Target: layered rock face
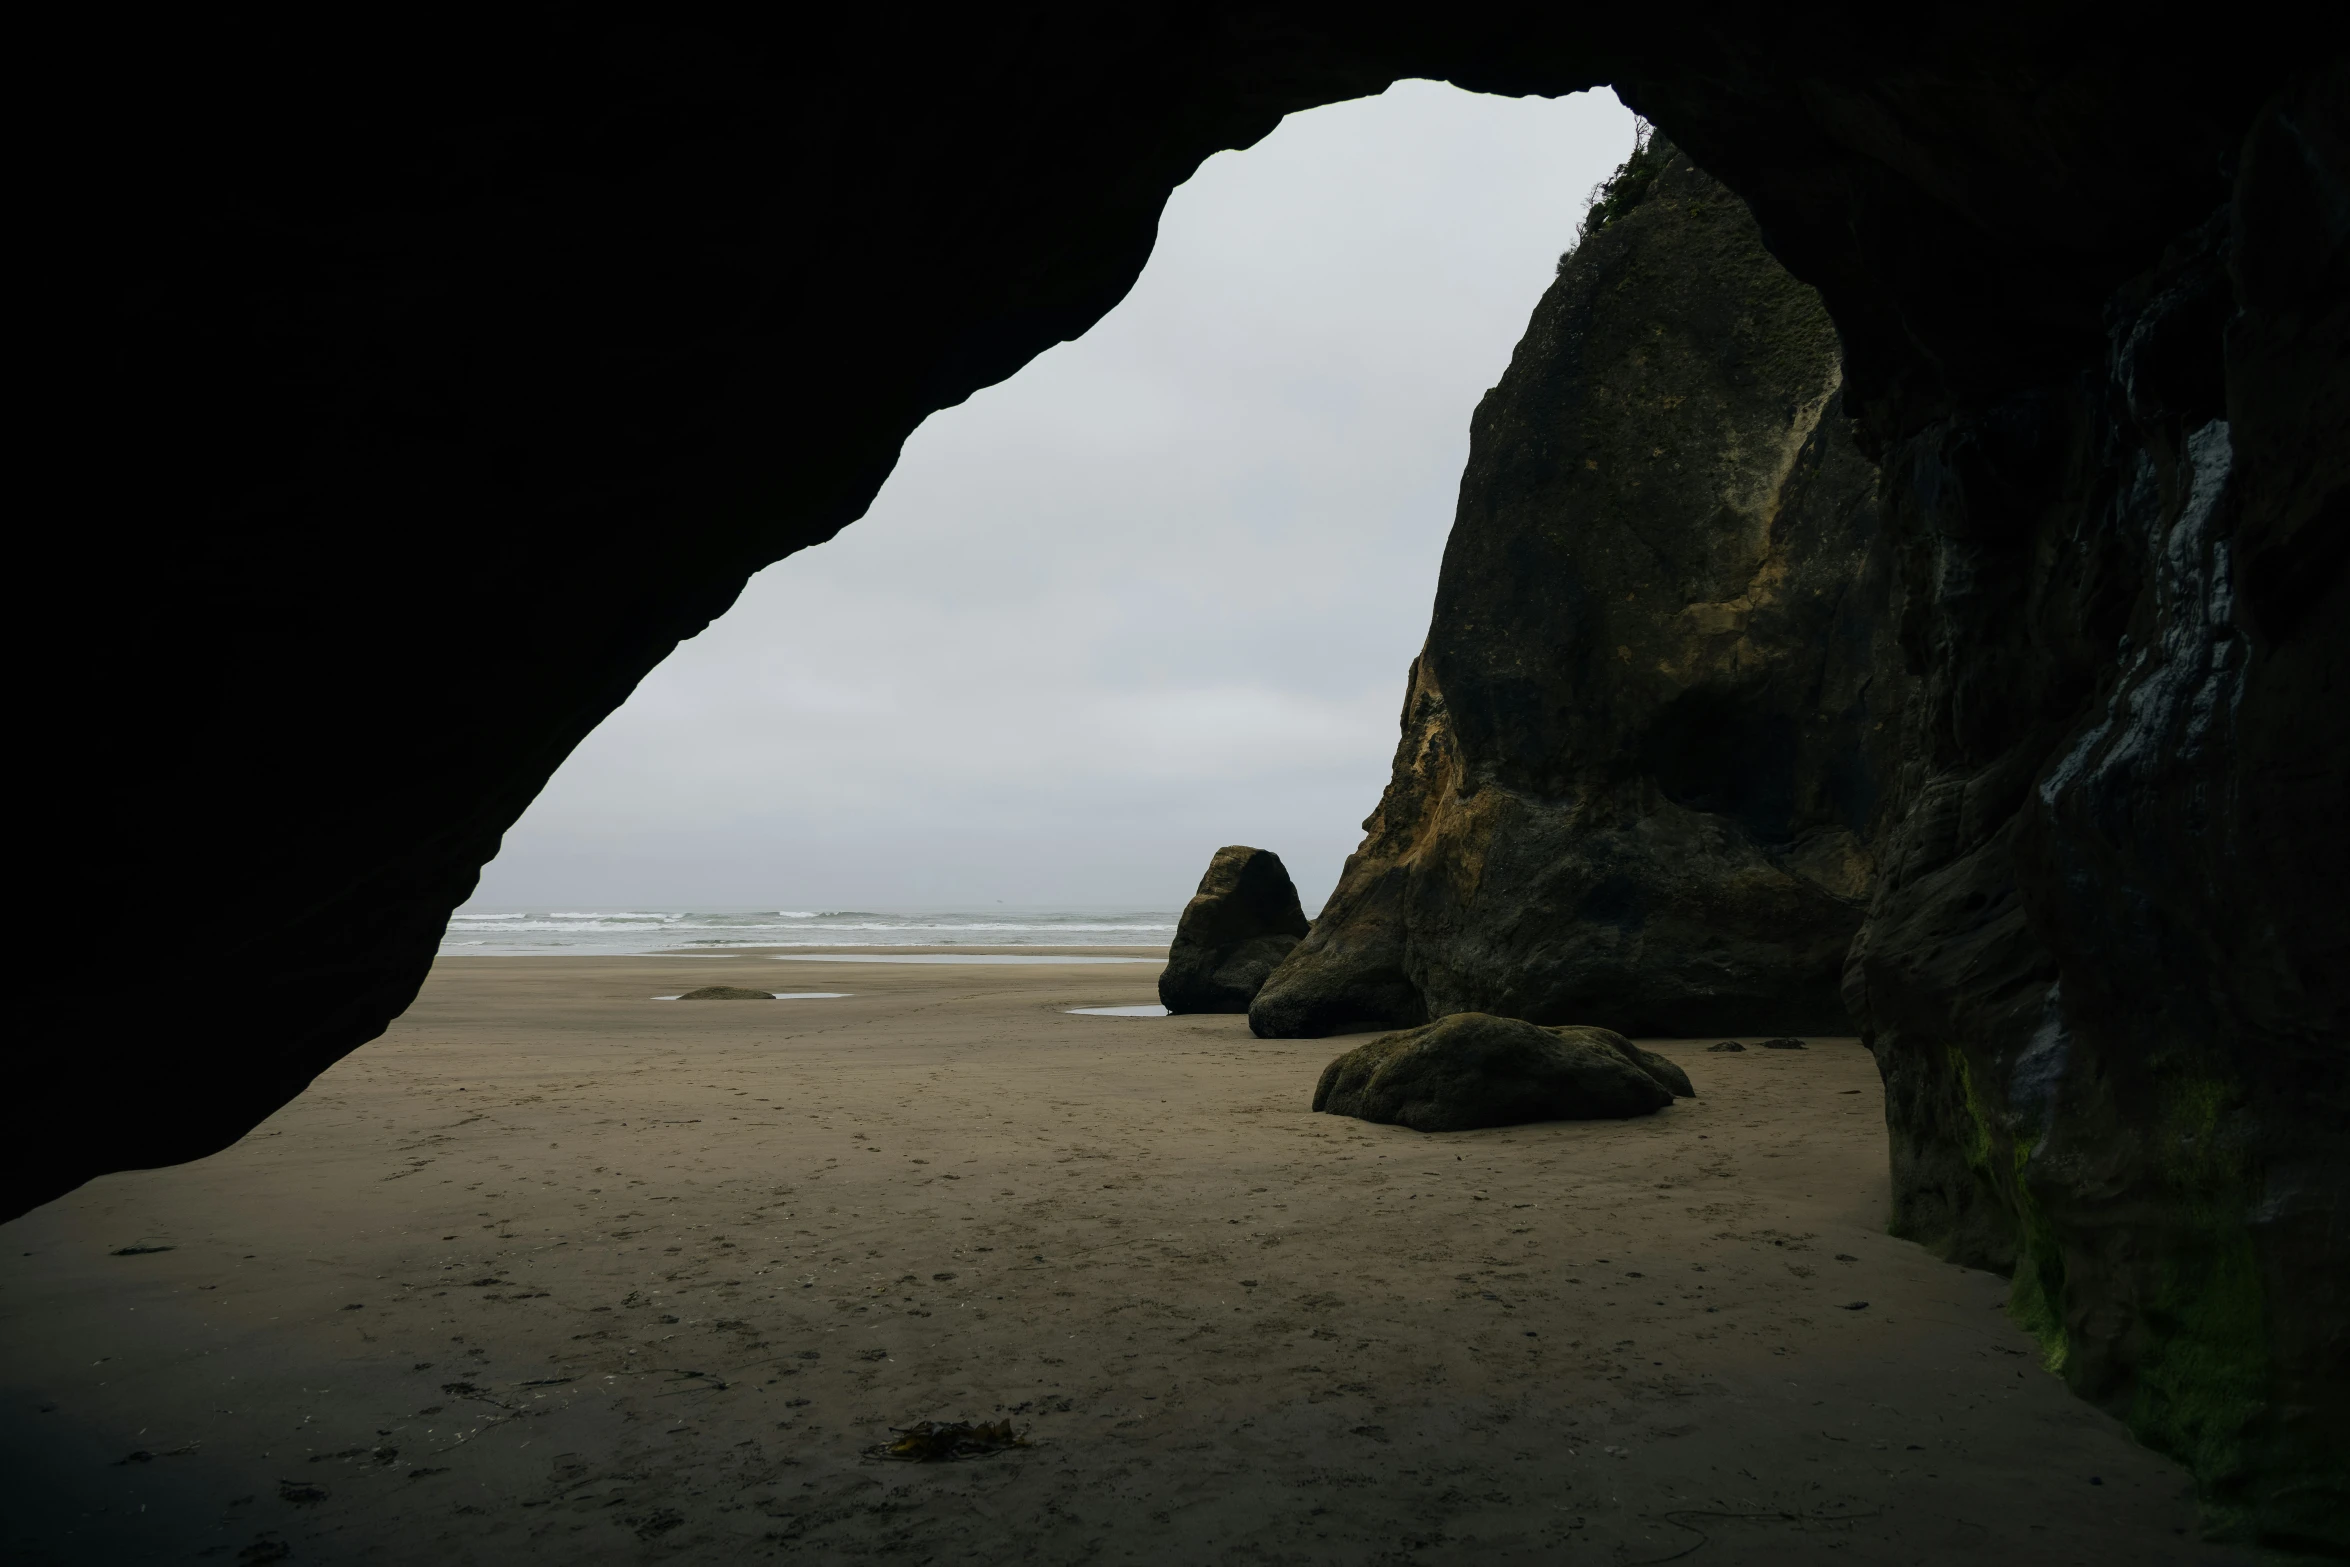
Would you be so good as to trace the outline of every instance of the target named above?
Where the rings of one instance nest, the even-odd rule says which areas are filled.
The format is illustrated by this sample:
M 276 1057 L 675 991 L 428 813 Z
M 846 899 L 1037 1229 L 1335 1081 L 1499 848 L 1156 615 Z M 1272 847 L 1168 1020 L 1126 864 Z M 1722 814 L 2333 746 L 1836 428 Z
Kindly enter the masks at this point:
M 1027 4 L 935 15 L 594 3 L 560 11 L 58 11 L 42 57 L 74 129 L 27 181 L 32 461 L 38 542 L 63 556 L 19 619 L 31 778 L 44 797 L 19 878 L 41 901 L 36 985 L 12 1038 L 0 1187 L 14 1212 L 105 1171 L 195 1157 L 229 1144 L 407 1005 L 478 868 L 566 753 L 755 572 L 861 516 L 913 427 L 1100 319 L 1139 274 L 1167 193 L 1214 151 L 1250 145 L 1288 113 L 1424 75 L 1491 92 L 1560 94 L 1607 82 L 1749 205 L 1773 254 L 1824 299 L 1845 347 L 1843 398 L 1884 468 L 1903 648 L 1922 682 L 1894 798 L 1907 822 L 1851 980 L 1892 1087 L 1903 1224 L 1959 1255 L 2030 1257 L 2068 1378 L 2193 1464 L 2222 1515 L 2273 1541 L 2348 1550 L 2342 1135 L 2350 1105 L 2345 540 L 2347 83 L 2301 7 L 2255 4 L 2185 27 L 2079 4 L 1777 8 L 1699 1 L 1659 21 L 1630 7 Z M 206 911 L 157 935 L 156 902 Z
M 1873 839 L 1898 763 L 1906 675 L 1887 611 L 1892 562 L 1877 525 L 1877 470 L 1858 450 L 1840 395 L 1841 349 L 1820 298 L 1773 260 L 1740 199 L 1660 142 L 1647 156 L 1660 166 L 1645 201 L 1589 237 L 1563 264 L 1501 381 L 1480 404 L 1425 651 L 1412 667 L 1393 778 L 1325 911 L 1250 1008 L 1257 1034 L 1287 1037 L 1475 1011 L 1668 1035 L 1845 1027 L 1838 981 L 1868 895 Z
M 1309 928 L 1293 883 L 1277 854 L 1245 846 L 1226 846 L 1216 852 L 1195 894 L 1182 912 L 1157 989 L 1169 1013 L 1244 1013 L 1268 975 L 1289 955 Z

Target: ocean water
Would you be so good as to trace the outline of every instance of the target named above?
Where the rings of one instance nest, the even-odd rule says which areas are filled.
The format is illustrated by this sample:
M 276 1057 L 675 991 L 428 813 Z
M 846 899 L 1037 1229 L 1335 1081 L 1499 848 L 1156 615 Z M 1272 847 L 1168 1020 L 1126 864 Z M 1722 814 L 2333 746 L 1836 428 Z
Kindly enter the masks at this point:
M 441 941 L 441 955 L 622 955 L 723 950 L 732 947 L 1009 947 L 1164 946 L 1174 935 L 1176 915 L 1157 911 L 998 909 L 991 911 L 697 911 L 640 907 L 543 911 L 467 909 L 454 914 Z

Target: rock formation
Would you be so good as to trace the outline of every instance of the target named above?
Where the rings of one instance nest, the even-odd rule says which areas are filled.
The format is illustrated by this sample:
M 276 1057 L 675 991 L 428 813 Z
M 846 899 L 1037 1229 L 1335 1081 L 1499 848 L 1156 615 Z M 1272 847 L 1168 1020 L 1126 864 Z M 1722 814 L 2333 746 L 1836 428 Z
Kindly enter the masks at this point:
M 1157 986 L 1161 1002 L 1171 1013 L 1245 1013 L 1267 976 L 1290 954 L 1309 928 L 1294 886 L 1277 854 L 1244 846 L 1227 846 L 1216 851 L 1196 893 L 1183 911 Z
M 2350 151 L 2342 54 L 2298 7 L 2259 3 L 2179 27 L 2079 4 L 1775 8 L 1697 0 L 1666 24 L 1633 7 L 1214 5 L 1119 12 L 1034 3 L 939 15 L 614 4 L 375 17 L 330 7 L 63 12 L 44 19 L 45 82 L 76 128 L 26 187 L 31 473 L 53 560 L 18 625 L 38 817 L 19 860 L 43 976 L 12 1035 L 0 1182 L 14 1212 L 105 1171 L 198 1157 L 231 1143 L 409 1004 L 478 868 L 568 751 L 756 572 L 859 517 L 917 424 L 1098 321 L 1140 273 L 1166 195 L 1214 151 L 1250 145 L 1291 112 L 1428 76 L 1482 91 L 1559 94 L 1607 82 L 1748 205 L 1774 255 L 1824 299 L 1846 350 L 1842 399 L 1883 470 L 1902 647 L 1918 677 L 1869 926 L 1847 978 L 1890 1086 L 1900 1224 L 1955 1257 L 2016 1264 L 2062 1374 L 2195 1470 L 2219 1526 L 2283 1546 L 2350 1551 L 2349 1308 L 2350 728 L 2343 723 L 2350 547 Z M 157 900 L 204 909 L 156 940 Z
M 1260 1036 L 1316 1035 L 1360 1021 L 1396 1025 L 1468 1010 L 1669 1035 L 1845 1025 L 1839 977 L 1866 903 L 1874 827 L 1896 770 L 1905 675 L 1887 609 L 1891 554 L 1879 543 L 1875 469 L 1857 450 L 1840 395 L 1840 346 L 1820 300 L 1769 255 L 1744 204 L 1661 140 L 1644 151 L 1652 183 L 1564 260 L 1503 377 L 1479 407 L 1426 649 L 1412 667 L 1392 781 L 1313 932 L 1259 993 L 1250 1017 Z
M 1432 1133 L 1563 1119 L 1617 1119 L 1652 1113 L 1669 1105 L 1675 1095 L 1629 1051 L 1587 1029 L 1545 1029 L 1520 1020 L 1464 1012 L 1420 1028 L 1380 1038 L 1339 1056 L 1322 1072 L 1311 1108 Z
M 677 999 L 682 1000 L 726 999 L 750 999 L 771 1001 L 776 998 L 773 992 L 726 985 L 711 985 L 697 988 L 681 994 Z

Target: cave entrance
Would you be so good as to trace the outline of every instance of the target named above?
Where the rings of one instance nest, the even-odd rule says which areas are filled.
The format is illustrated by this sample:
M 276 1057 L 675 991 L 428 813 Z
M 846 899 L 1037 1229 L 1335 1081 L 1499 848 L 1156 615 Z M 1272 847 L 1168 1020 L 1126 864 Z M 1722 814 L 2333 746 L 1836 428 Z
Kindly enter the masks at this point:
M 1197 1499 L 1205 1449 L 1227 1501 L 1292 1531 L 1386 1548 L 1431 1524 L 1664 1560 L 1697 1516 L 1835 1530 L 1898 1513 L 1918 1484 L 1880 1459 L 2022 1372 L 1982 1339 L 1996 1280 L 1959 1280 L 1882 1234 L 1883 1158 L 1867 1057 L 1759 1053 L 1687 1064 L 1745 1084 L 1742 1115 L 1509 1127 L 1443 1140 L 1298 1111 L 1299 1070 L 1329 1047 L 1224 1036 L 1214 1114 L 1170 1104 L 1161 1052 L 1105 1050 L 1094 1018 L 1146 1016 L 1149 1005 L 1065 1007 L 1009 961 L 989 975 L 1017 1039 L 1049 1011 L 1085 1013 L 1084 1056 L 1031 1052 L 984 1097 L 940 1081 L 938 1057 L 880 1060 L 849 1041 L 765 1035 L 774 1012 L 838 1018 L 936 984 L 919 958 L 791 1008 L 665 1008 L 661 1027 L 704 1031 L 622 1070 L 604 1037 L 529 1037 L 483 973 L 462 974 L 325 1093 L 298 1099 L 260 1145 L 51 1205 L 26 1225 L 121 1282 L 126 1267 L 257 1332 L 240 1427 L 212 1423 L 216 1487 L 306 1510 L 382 1475 L 435 1504 L 452 1403 L 508 1474 L 557 1458 L 546 1503 L 583 1507 L 585 1476 L 642 1462 L 611 1410 L 663 1434 L 666 1471 L 611 1515 L 649 1541 L 683 1527 L 710 1474 L 768 1489 L 761 1444 L 814 1454 L 802 1487 L 854 1492 L 887 1420 L 1008 1413 L 1076 1459 L 995 1501 L 1093 1551 L 1063 1500 L 1118 1495 L 1127 1531 L 1164 1530 Z M 1189 880 L 1204 844 L 1279 838 L 1313 893 L 1327 887 L 1388 767 L 1395 679 L 1418 647 L 1476 394 L 1496 375 L 1595 185 L 1629 143 L 1628 115 L 1601 98 L 1520 104 L 1409 83 L 1377 99 L 1300 114 L 1258 150 L 1216 159 L 1174 202 L 1158 256 L 1124 311 L 918 434 L 871 517 L 835 544 L 773 571 L 584 745 L 518 827 L 475 902 L 669 926 L 664 906 L 1140 902 Z M 2157 1545 L 2183 1514 L 2161 1465 L 2035 1379 L 1933 1457 L 1972 1523 L 1949 1552 L 2116 1549 L 2117 1529 L 2050 1478 L 2095 1469 Z M 211 1320 L 87 1312 L 92 1280 L 59 1269 L 80 1444 L 42 1441 L 26 1473 L 78 1517 L 145 1518 L 146 1423 L 218 1403 L 184 1348 Z M 215 1180 L 250 1158 L 349 1170 L 369 1155 L 379 1125 L 404 1228 L 333 1222 L 383 1208 L 382 1185 L 263 1181 L 259 1233 L 396 1236 L 335 1295 L 279 1257 L 227 1281 Z M 1709 771 L 1709 737 L 1741 715 L 1699 702 L 1659 733 L 1650 765 L 1675 800 L 1773 832 L 1792 809 L 1767 729 L 1741 745 L 1746 770 Z M 736 1521 L 844 1551 L 871 1548 L 867 1509 L 772 1510 L 772 1491 Z M 1329 1477 L 1334 1441 L 1398 1474 L 1458 1480 L 1434 1500 L 1395 1483 L 1289 1518 Z M 330 1376 L 342 1388 L 296 1481 L 269 1452 Z M 1745 1484 L 1725 1508 L 1675 1514 L 1719 1479 L 1730 1456 Z M 1957 1326 L 1930 1345 L 1877 1330 L 1923 1318 Z M 1662 1407 L 1719 1413 L 1722 1427 L 1658 1424 Z M 640 964 L 631 998 L 689 968 Z M 687 982 L 747 994 L 717 962 Z M 1781 1441 L 1799 1423 L 1845 1451 Z
M 1151 262 L 1127 299 L 1092 331 L 921 427 L 865 520 L 760 574 L 731 613 L 669 657 L 569 760 L 506 838 L 469 910 L 996 908 L 996 904 L 1172 910 L 1220 842 L 1279 843 L 1315 907 L 1387 778 L 1399 682 L 1420 645 L 1478 398 L 1500 375 L 1591 194 L 1631 145 L 1633 117 L 1606 91 L 1557 100 L 1497 98 L 1414 80 L 1378 96 L 1294 114 L 1255 148 L 1213 156 L 1169 202 Z

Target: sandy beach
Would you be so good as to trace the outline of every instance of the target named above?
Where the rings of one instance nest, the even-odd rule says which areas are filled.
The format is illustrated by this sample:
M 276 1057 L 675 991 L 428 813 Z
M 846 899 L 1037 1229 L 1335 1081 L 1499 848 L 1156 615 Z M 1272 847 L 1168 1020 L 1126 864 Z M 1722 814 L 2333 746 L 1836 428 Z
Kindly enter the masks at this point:
M 1151 1001 L 1156 965 L 785 962 L 740 956 L 444 959 L 412 1010 L 240 1144 L 197 1165 L 109 1176 L 6 1227 L 0 1276 L 1 1556 L 19 1562 L 587 1563 L 773 1559 L 998 1562 L 2186 1563 L 2252 1560 L 2198 1541 L 2188 1477 L 2047 1376 L 2001 1308 L 2006 1284 L 1885 1236 L 1886 1144 L 1876 1070 L 1854 1040 L 1713 1055 L 1708 1040 L 1647 1042 L 1688 1069 L 1700 1097 L 1636 1122 L 1549 1124 L 1437 1137 L 1309 1113 L 1316 1074 L 1346 1041 L 1252 1039 L 1241 1016 L 1123 1019 L 1064 1010 Z M 1030 1445 L 965 1464 L 895 1464 L 868 1452 L 914 1421 L 1010 1417 Z M 711 983 L 848 995 L 772 1003 L 654 1001 Z

